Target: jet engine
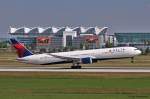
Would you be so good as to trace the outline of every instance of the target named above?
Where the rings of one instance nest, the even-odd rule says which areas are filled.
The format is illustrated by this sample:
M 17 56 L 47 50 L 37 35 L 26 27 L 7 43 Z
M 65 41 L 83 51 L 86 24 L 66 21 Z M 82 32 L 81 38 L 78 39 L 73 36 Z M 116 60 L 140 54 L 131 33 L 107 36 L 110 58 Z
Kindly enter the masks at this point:
M 82 64 L 92 64 L 93 62 L 91 57 L 87 57 L 85 58 L 81 58 L 81 60 L 80 60 Z

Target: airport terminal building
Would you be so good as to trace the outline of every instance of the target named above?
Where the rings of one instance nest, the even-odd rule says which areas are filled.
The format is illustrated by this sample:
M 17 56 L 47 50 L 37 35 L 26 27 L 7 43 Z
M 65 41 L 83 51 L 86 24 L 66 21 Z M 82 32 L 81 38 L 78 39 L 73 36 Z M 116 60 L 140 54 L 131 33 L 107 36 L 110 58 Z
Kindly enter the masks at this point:
M 141 49 L 146 49 L 144 48 L 150 47 L 150 33 L 143 33 L 145 32 L 141 33 L 139 32 L 135 33 L 137 32 L 133 33 L 134 32 L 130 33 L 115 33 L 114 35 L 117 41 L 117 45 L 120 46 L 127 46 L 125 45 L 137 47 Z
M 9 32 L 10 36 L 16 38 L 20 41 L 30 49 L 38 51 L 43 50 L 44 50 L 47 52 L 54 50 L 62 49 L 66 48 L 81 49 L 87 49 L 100 48 L 105 47 L 107 29 L 109 29 L 106 27 L 99 27 L 95 26 L 97 27 L 46 27 L 48 28 L 38 27 L 32 28 L 24 27 L 18 28 L 10 27 Z

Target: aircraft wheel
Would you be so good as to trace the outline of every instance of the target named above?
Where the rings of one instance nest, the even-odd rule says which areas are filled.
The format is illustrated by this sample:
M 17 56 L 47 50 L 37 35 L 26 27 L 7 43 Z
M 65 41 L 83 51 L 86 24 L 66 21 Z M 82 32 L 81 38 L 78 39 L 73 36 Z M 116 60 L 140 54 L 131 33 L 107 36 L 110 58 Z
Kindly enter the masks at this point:
M 78 67 L 77 65 L 77 69 L 81 69 L 81 68 L 80 64 Z
M 81 69 L 81 66 L 71 66 L 71 69 Z

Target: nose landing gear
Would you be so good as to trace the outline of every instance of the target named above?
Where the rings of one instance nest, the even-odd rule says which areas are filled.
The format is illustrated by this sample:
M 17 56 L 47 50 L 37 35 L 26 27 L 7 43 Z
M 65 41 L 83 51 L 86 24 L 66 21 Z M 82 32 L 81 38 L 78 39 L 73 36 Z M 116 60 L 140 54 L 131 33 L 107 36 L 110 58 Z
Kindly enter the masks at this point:
M 134 57 L 131 57 L 131 63 L 134 63 Z

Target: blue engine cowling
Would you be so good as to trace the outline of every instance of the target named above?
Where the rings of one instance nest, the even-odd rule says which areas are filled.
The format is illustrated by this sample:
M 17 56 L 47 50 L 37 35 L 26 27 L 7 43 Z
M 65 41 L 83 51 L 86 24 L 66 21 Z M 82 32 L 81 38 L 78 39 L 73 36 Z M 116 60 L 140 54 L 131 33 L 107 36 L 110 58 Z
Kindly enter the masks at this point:
M 85 58 L 81 58 L 81 63 L 84 64 L 92 64 L 92 58 L 91 57 L 87 57 Z

